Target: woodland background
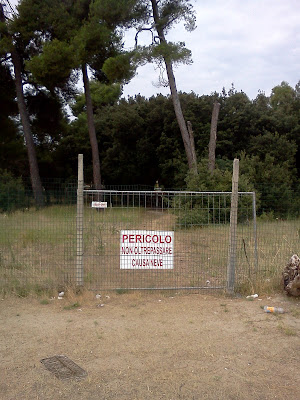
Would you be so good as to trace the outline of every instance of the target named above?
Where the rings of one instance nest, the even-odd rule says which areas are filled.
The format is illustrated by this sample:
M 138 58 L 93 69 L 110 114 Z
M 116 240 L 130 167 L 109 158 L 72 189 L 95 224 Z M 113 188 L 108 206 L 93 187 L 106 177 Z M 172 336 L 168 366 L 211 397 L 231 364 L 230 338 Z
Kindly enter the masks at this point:
M 75 181 L 77 174 L 77 157 L 80 152 L 84 155 L 85 173 L 85 183 L 93 185 L 93 165 L 87 118 L 85 97 L 76 84 L 81 78 L 80 65 L 89 65 L 92 106 L 101 167 L 101 181 L 103 187 L 114 185 L 148 185 L 152 188 L 157 180 L 163 189 L 208 190 L 231 191 L 232 159 L 240 158 L 240 191 L 257 191 L 260 213 L 274 214 L 278 205 L 294 215 L 299 212 L 298 194 L 300 171 L 300 80 L 294 89 L 285 81 L 274 87 L 270 96 L 260 91 L 255 99 L 250 99 L 246 93 L 237 91 L 233 84 L 229 90 L 224 88 L 221 93 L 212 93 L 200 96 L 193 92 L 178 93 L 185 120 L 192 122 L 199 173 L 195 175 L 189 171 L 181 134 L 176 119 L 171 97 L 158 94 L 150 98 L 139 95 L 127 98 L 122 97 L 122 88 L 134 74 L 140 61 L 147 62 L 154 57 L 166 59 L 166 49 L 158 49 L 163 53 L 154 55 L 155 42 L 151 44 L 153 55 L 140 48 L 140 60 L 124 52 L 117 34 L 121 29 L 141 22 L 141 17 L 120 18 L 104 24 L 109 40 L 96 49 L 92 47 L 91 33 L 94 26 L 95 19 L 91 19 L 90 1 L 78 1 L 77 26 L 76 34 L 70 29 L 68 34 L 59 30 L 59 23 L 54 27 L 45 7 L 45 15 L 41 11 L 41 4 L 47 5 L 47 1 L 22 0 L 19 15 L 1 20 L 0 43 L 1 58 L 0 71 L 0 191 L 25 186 L 30 173 L 24 132 L 19 114 L 13 65 L 9 57 L 16 49 L 21 60 L 24 97 L 41 178 L 45 187 L 47 181 L 56 179 L 66 183 Z M 213 105 L 216 100 L 221 104 L 218 122 L 216 154 L 216 167 L 213 175 L 208 173 L 208 150 Z M 84 50 L 73 59 L 70 54 L 70 47 L 80 40 L 86 40 Z M 172 62 L 185 62 L 187 55 L 179 44 L 177 56 L 171 55 Z M 187 17 L 191 18 L 193 10 L 186 8 L 189 2 L 177 1 Z M 57 54 L 55 65 L 46 62 L 49 55 Z M 101 8 L 94 8 L 95 14 L 98 19 Z M 102 5 L 107 2 L 99 0 L 93 3 Z M 35 25 L 35 12 L 40 16 Z M 118 61 L 104 64 L 107 59 Z M 139 2 L 130 1 L 135 8 Z

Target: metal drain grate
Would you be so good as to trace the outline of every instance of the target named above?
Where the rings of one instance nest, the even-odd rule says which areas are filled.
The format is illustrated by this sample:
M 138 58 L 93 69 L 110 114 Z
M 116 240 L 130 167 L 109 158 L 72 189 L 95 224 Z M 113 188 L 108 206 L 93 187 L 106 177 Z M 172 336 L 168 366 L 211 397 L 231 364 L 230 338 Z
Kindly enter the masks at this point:
M 49 358 L 42 359 L 41 362 L 45 367 L 47 369 L 51 372 L 58 378 L 62 380 L 66 380 L 74 378 L 78 380 L 78 379 L 82 379 L 87 376 L 87 372 L 67 357 L 68 356 L 61 355 L 57 355 Z

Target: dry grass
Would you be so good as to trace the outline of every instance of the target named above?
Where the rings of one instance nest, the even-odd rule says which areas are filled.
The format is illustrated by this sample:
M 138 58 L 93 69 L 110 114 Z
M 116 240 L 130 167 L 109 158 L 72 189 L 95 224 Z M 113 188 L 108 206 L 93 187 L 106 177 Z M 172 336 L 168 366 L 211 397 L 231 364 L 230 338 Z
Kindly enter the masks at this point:
M 224 287 L 226 283 L 229 224 L 197 226 L 186 229 L 178 229 L 176 215 L 170 212 L 164 212 L 139 208 L 108 209 L 102 213 L 86 207 L 85 212 L 84 241 L 84 262 L 85 266 L 84 283 L 87 288 L 96 289 L 103 286 L 107 289 L 138 287 L 148 288 L 155 287 Z M 0 214 L 0 274 L 3 291 L 12 291 L 23 297 L 32 292 L 40 293 L 44 290 L 69 285 L 74 279 L 76 256 L 76 207 L 56 206 L 40 210 L 31 210 L 9 214 Z M 255 242 L 252 222 L 238 226 L 236 285 L 238 291 L 242 293 L 272 293 L 280 288 L 282 270 L 292 254 L 298 252 L 300 220 L 288 221 L 275 220 L 258 222 L 257 231 L 257 253 L 255 253 Z M 120 229 L 174 230 L 175 234 L 174 271 L 120 271 L 119 263 Z

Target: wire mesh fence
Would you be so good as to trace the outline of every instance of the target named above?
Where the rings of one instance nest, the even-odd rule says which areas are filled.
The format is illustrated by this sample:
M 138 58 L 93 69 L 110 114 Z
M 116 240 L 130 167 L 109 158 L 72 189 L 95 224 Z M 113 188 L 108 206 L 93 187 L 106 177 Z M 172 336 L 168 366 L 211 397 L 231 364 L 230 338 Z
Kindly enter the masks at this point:
M 4 190 L 0 191 L 0 289 L 7 291 L 16 291 L 21 294 L 25 294 L 33 289 L 37 291 L 65 284 L 72 279 L 76 256 L 76 187 L 74 183 L 51 180 L 43 181 L 45 201 L 45 207 L 36 209 L 32 192 L 27 182 L 20 182 L 16 189 L 14 185 L 10 183 Z
M 88 289 L 175 289 L 186 288 L 211 290 L 225 288 L 228 262 L 230 204 L 231 193 L 222 192 L 203 193 L 199 192 L 104 190 L 100 192 L 84 190 L 82 273 L 82 282 Z M 27 291 L 75 284 L 78 270 L 78 241 L 76 199 L 76 184 L 72 182 L 45 182 L 46 207 L 39 209 L 35 207 L 32 194 L 25 185 L 9 190 L 0 190 L 0 284 L 2 290 L 17 290 L 19 294 Z M 282 202 L 275 203 L 272 210 L 262 210 L 263 199 L 259 198 L 257 207 L 253 204 L 254 193 L 239 193 L 235 282 L 237 290 L 255 279 L 279 281 L 284 267 L 292 254 L 299 253 L 300 233 L 299 209 L 295 206 L 298 196 L 294 191 L 289 198 L 289 204 L 293 204 L 292 214 L 282 209 Z M 105 208 L 92 207 L 93 202 L 106 204 Z M 254 209 L 258 210 L 256 221 Z
M 215 192 L 135 191 L 98 191 L 84 190 L 83 258 L 84 284 L 92 289 L 102 288 L 111 289 L 177 289 L 181 288 L 208 289 L 225 289 L 228 257 L 230 208 L 231 193 Z M 240 193 L 239 226 L 239 235 L 243 235 L 252 249 L 248 249 L 247 260 L 252 271 L 257 263 L 255 256 L 255 228 L 253 216 L 253 193 Z M 244 253 L 238 252 L 240 269 L 244 270 L 245 258 Z

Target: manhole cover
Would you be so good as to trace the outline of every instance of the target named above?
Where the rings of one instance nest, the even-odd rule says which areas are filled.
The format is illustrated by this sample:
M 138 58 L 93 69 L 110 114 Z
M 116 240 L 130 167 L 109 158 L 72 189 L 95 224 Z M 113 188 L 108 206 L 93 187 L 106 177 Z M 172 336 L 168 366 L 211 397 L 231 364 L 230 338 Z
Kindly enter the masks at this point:
M 87 376 L 87 372 L 80 367 L 70 359 L 66 356 L 62 355 L 58 355 L 48 358 L 42 359 L 41 362 L 44 366 L 58 378 L 62 380 L 66 380 L 74 378 L 77 379 L 82 379 Z

